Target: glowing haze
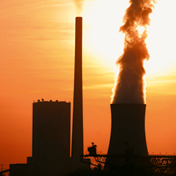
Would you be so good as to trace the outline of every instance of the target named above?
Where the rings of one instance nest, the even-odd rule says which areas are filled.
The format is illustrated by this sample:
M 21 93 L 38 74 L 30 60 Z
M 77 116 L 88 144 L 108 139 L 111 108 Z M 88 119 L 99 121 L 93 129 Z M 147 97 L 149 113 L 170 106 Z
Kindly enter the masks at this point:
M 76 11 L 78 16 L 81 15 L 82 11 L 82 7 L 83 7 L 84 0 L 73 0 L 74 3 L 76 7 Z
M 72 105 L 73 95 L 74 51 L 75 35 L 75 5 L 72 0 L 1 0 L 0 5 L 0 61 L 1 65 L 0 72 L 0 136 L 1 140 L 0 151 L 0 163 L 3 163 L 5 170 L 13 163 L 26 163 L 26 157 L 32 155 L 32 101 L 42 98 L 48 100 L 71 101 Z M 92 141 L 96 144 L 98 153 L 106 154 L 108 149 L 111 124 L 111 114 L 109 106 L 109 98 L 114 82 L 114 73 L 115 61 L 123 52 L 124 33 L 119 33 L 118 30 L 122 24 L 123 15 L 129 4 L 128 0 L 90 0 L 84 2 L 82 14 L 84 16 L 83 64 L 83 78 L 84 140 L 84 148 L 85 154 Z M 146 132 L 147 144 L 149 153 L 160 154 L 172 154 L 176 153 L 176 110 L 175 106 L 176 102 L 176 54 L 175 50 L 176 32 L 176 26 L 174 22 L 176 15 L 175 4 L 176 6 L 176 0 L 159 0 L 150 15 L 151 21 L 150 26 L 147 27 L 148 36 L 146 40 L 148 50 L 150 54 L 150 59 L 145 64 L 146 75 L 145 78 L 147 86 Z M 145 27 L 137 27 L 141 32 Z
M 147 36 L 146 26 L 150 24 L 150 20 L 149 16 L 152 12 L 153 6 L 153 0 L 130 0 L 130 5 L 127 9 L 123 20 L 124 24 L 120 28 L 120 32 L 123 32 L 125 35 L 124 47 L 124 51 L 122 55 L 118 58 L 117 62 L 117 66 L 119 70 L 118 76 L 116 80 L 116 84 L 114 89 L 112 103 L 132 103 L 141 104 L 145 103 L 144 86 L 144 82 L 143 77 L 145 73 L 145 69 L 144 68 L 143 63 L 145 59 L 149 59 L 149 55 L 148 50 L 146 46 L 145 40 Z

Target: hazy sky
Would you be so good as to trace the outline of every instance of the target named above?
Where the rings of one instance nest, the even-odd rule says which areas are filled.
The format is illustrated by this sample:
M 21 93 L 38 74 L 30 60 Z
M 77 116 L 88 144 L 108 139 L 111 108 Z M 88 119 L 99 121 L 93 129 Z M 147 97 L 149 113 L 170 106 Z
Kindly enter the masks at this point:
M 26 157 L 32 155 L 32 102 L 42 98 L 46 100 L 73 101 L 73 76 L 74 54 L 74 22 L 76 14 L 76 9 L 73 0 L 0 0 L 0 80 L 1 84 L 0 91 L 0 163 L 4 163 L 7 169 L 9 163 L 19 163 L 26 162 Z M 83 55 L 84 117 L 84 140 L 85 152 L 92 141 L 98 146 L 97 151 L 106 154 L 109 143 L 111 119 L 110 108 L 110 99 L 114 85 L 115 63 L 116 59 L 120 56 L 123 50 L 123 39 L 124 35 L 118 32 L 119 28 L 122 24 L 122 20 L 125 10 L 128 5 L 128 0 L 85 0 L 82 13 L 84 19 L 83 46 L 84 50 Z M 150 60 L 145 64 L 146 72 L 146 100 L 147 104 L 146 115 L 146 136 L 149 153 L 156 153 L 171 154 L 176 153 L 176 110 L 175 106 L 176 102 L 176 51 L 175 53 L 176 29 L 175 18 L 176 14 L 175 7 L 176 3 L 175 0 L 159 0 L 155 6 L 155 9 L 151 15 L 151 25 L 148 29 L 147 47 L 149 48 Z

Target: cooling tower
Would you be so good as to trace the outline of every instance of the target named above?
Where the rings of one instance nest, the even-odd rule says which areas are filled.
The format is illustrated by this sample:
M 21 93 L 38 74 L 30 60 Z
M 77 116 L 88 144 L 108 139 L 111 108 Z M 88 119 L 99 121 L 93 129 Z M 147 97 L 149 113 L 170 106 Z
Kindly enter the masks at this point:
M 120 154 L 126 154 L 124 153 L 130 152 L 137 155 L 146 155 L 148 154 L 145 135 L 145 111 L 146 105 L 144 104 L 111 104 L 111 136 L 109 146 L 108 155 Z
M 72 136 L 72 157 L 75 158 L 80 158 L 80 155 L 83 155 L 83 112 L 82 93 L 82 17 L 76 17 L 75 32 L 75 61 L 74 80 L 74 91 L 73 110 L 73 117 Z

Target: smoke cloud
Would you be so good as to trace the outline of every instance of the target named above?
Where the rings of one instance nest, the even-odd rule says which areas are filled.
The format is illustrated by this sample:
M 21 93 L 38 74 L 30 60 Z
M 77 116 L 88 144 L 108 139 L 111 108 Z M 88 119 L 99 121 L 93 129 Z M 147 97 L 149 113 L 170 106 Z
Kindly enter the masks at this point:
M 83 5 L 84 1 L 85 0 L 73 0 L 74 4 L 75 4 L 76 8 L 77 15 L 81 15 Z
M 145 103 L 144 82 L 143 77 L 145 74 L 145 70 L 143 65 L 144 59 L 148 60 L 150 56 L 149 55 L 148 50 L 146 46 L 145 39 L 147 38 L 147 34 L 146 27 L 150 24 L 150 20 L 149 16 L 152 12 L 154 0 L 130 0 L 130 5 L 127 9 L 123 19 L 123 24 L 120 28 L 120 32 L 123 32 L 125 34 L 124 47 L 124 51 L 122 55 L 118 59 L 116 63 L 119 70 L 118 78 L 117 76 L 116 80 L 116 84 L 114 88 L 112 99 L 112 103 L 116 104 L 117 103 L 130 103 L 141 104 Z M 139 33 L 138 28 L 143 26 L 144 30 L 142 34 Z

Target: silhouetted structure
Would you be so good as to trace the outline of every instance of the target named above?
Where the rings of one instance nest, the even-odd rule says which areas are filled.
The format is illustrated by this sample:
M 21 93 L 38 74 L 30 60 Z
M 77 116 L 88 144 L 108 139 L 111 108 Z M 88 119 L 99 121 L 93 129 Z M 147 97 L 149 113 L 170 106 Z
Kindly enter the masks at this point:
M 67 174 L 72 171 L 78 175 L 88 173 L 87 170 L 80 173 L 81 169 L 89 168 L 90 160 L 85 158 L 88 157 L 93 156 L 98 163 L 97 174 L 107 174 L 101 172 L 101 164 L 107 164 L 114 167 L 114 175 L 135 175 L 133 171 L 136 166 L 137 170 L 140 167 L 145 175 L 152 170 L 152 173 L 168 173 L 172 175 L 176 173 L 176 157 L 174 156 L 169 158 L 164 156 L 147 156 L 148 153 L 146 144 L 145 133 L 145 104 L 111 104 L 112 122 L 111 127 L 111 136 L 108 154 L 104 156 L 96 154 L 96 145 L 94 145 L 88 149 L 90 155 L 86 156 L 83 156 L 83 119 L 82 74 L 82 17 L 76 17 L 75 51 L 75 64 L 74 87 L 73 121 L 72 142 L 72 158 L 70 158 L 70 103 L 62 102 L 44 101 L 44 100 L 33 103 L 33 132 L 32 157 L 27 157 L 27 164 L 11 164 L 10 169 L 0 172 L 0 174 L 10 171 L 10 176 L 15 176 L 19 175 L 26 176 L 62 176 Z M 94 174 L 89 170 L 90 174 Z M 135 165 L 135 167 L 130 167 Z
M 89 165 L 80 162 L 81 157 L 83 154 L 83 108 L 83 104 L 82 85 L 82 17 L 76 17 L 75 22 L 75 60 L 74 79 L 74 89 L 73 108 L 73 115 L 72 134 L 72 149 L 71 147 L 72 152 L 72 156 L 71 160 L 72 166 L 72 170 L 74 171 L 81 168 L 89 168 Z M 89 159 L 86 159 L 87 164 L 88 163 L 90 162 Z
M 73 120 L 72 139 L 72 157 L 75 159 L 79 159 L 82 154 L 83 156 L 83 114 L 82 87 L 82 17 L 76 17 L 75 32 L 75 59 L 74 86 L 74 91 L 73 110 Z
M 117 154 L 124 154 L 127 152 L 131 152 L 134 154 L 143 155 L 147 155 L 148 153 L 146 142 L 145 133 L 145 111 L 146 105 L 144 104 L 111 104 L 111 135 L 108 153 L 108 155 Z
M 94 145 L 94 142 L 92 142 L 92 146 L 90 147 L 88 147 L 89 156 L 96 156 L 97 154 L 96 150 L 97 146 L 98 145 Z
M 15 167 L 20 173 L 20 166 L 24 176 L 24 169 L 27 175 L 40 176 L 52 176 L 59 175 L 61 176 L 71 171 L 75 171 L 79 168 L 89 168 L 89 165 L 80 162 L 80 158 L 83 154 L 83 115 L 82 80 L 82 17 L 76 17 L 75 44 L 75 64 L 74 87 L 73 114 L 72 143 L 72 156 L 70 159 L 70 103 L 64 102 L 43 101 L 44 100 L 33 103 L 33 124 L 32 153 L 32 157 L 28 157 L 27 164 L 21 165 L 16 164 L 11 166 L 13 169 L 9 171 L 12 175 L 16 172 Z M 86 162 L 89 163 L 89 159 L 86 159 Z
M 176 155 L 135 155 L 131 154 L 108 155 L 99 155 L 99 154 L 95 156 L 86 155 L 82 157 L 86 158 L 90 158 L 90 164 L 97 167 L 105 165 L 109 167 L 105 167 L 108 169 L 104 169 L 102 174 L 106 175 L 107 176 L 154 176 L 175 176 L 176 174 Z
M 22 176 L 26 176 L 27 172 L 26 174 L 27 168 L 27 164 L 10 164 L 10 176 L 19 176 L 17 175 Z
M 33 140 L 32 151 L 33 163 L 35 164 L 36 172 L 40 173 L 41 176 L 50 175 L 62 172 L 61 168 L 63 168 L 64 160 L 69 159 L 70 155 L 70 103 L 65 102 L 41 101 L 43 102 L 39 102 L 33 103 Z
M 61 101 L 61 102 L 57 101 L 55 102 L 51 101 L 37 100 L 39 101 L 33 104 L 33 120 L 32 153 L 32 157 L 27 157 L 27 164 L 10 164 L 10 176 L 15 176 L 19 175 L 26 176 L 30 175 L 37 176 L 48 176 L 63 175 L 69 172 L 68 162 L 70 165 L 70 107 L 70 103 Z
M 4 176 L 4 173 L 6 173 L 10 171 L 11 170 L 7 169 L 5 170 L 1 170 L 0 172 L 0 176 Z

